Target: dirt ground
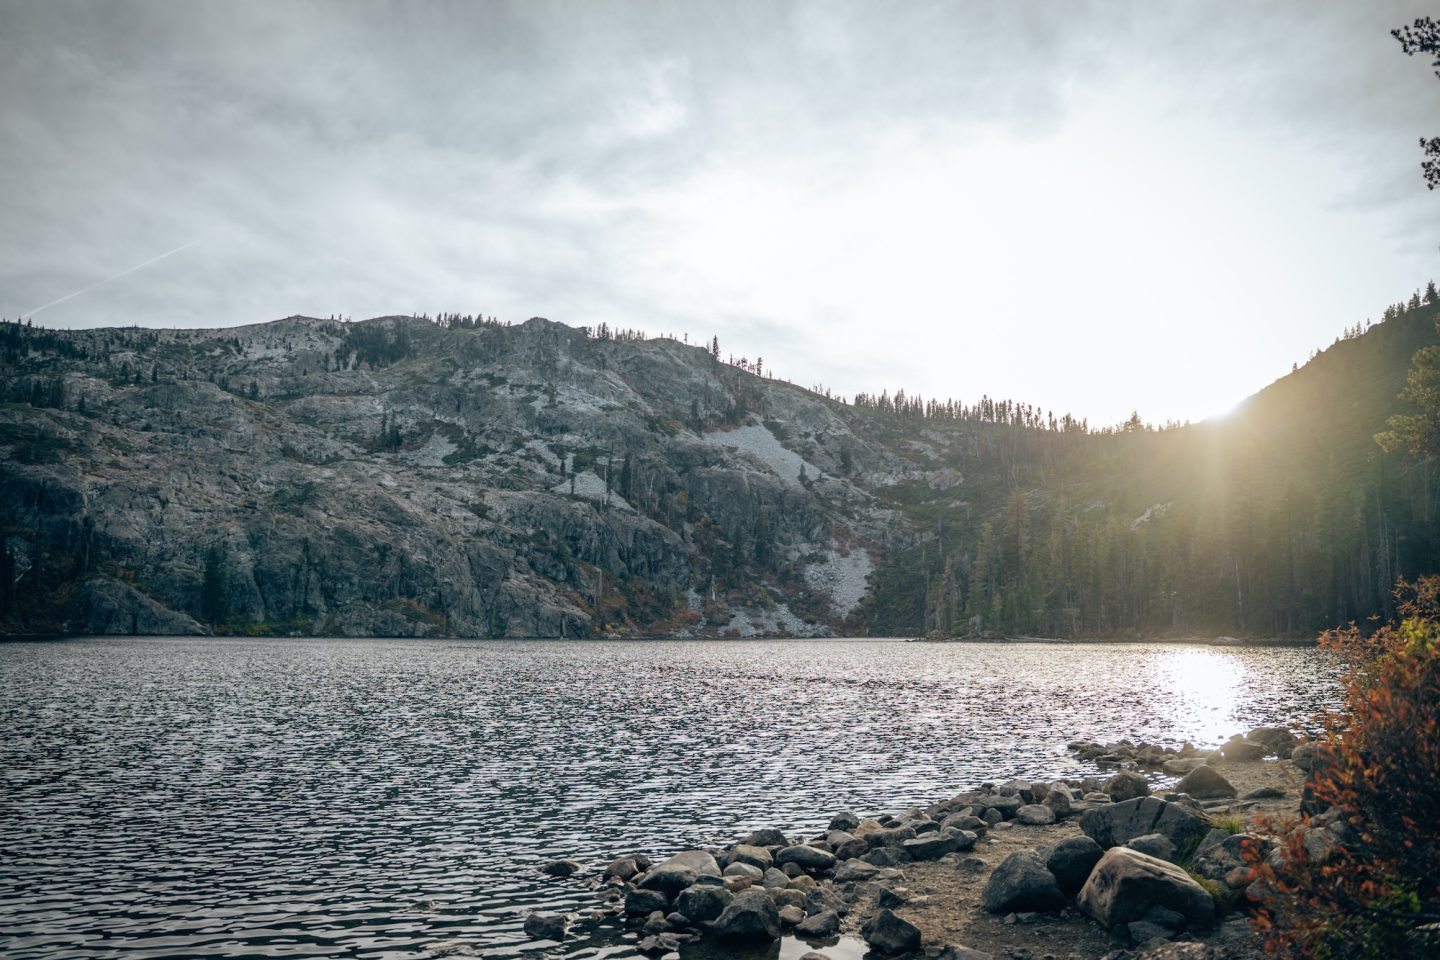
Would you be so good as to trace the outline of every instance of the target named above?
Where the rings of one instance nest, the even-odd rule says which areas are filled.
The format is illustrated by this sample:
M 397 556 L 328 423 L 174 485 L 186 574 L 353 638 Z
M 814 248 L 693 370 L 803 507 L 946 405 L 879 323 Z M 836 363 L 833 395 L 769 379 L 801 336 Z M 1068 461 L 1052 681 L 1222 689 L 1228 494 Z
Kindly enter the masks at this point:
M 988 832 L 965 857 L 983 859 L 984 867 L 972 868 L 950 862 L 911 863 L 904 865 L 905 882 L 900 884 L 912 899 L 894 912 L 919 927 L 927 946 L 954 944 L 990 953 L 998 960 L 1089 960 L 1130 945 L 1071 908 L 1059 917 L 1040 915 L 997 916 L 985 912 L 980 902 L 985 883 L 994 867 L 1015 851 L 1043 848 L 1067 837 L 1081 835 L 1078 812 L 1051 826 L 1016 826 Z M 1305 774 L 1288 761 L 1268 760 L 1248 763 L 1218 762 L 1211 764 L 1242 794 L 1261 787 L 1277 787 L 1285 791 L 1284 798 L 1266 801 L 1228 801 L 1205 811 L 1213 818 L 1240 818 L 1248 831 L 1262 816 L 1291 817 L 1296 814 Z M 1248 944 L 1248 931 L 1233 917 L 1222 918 L 1222 926 L 1205 941 L 1223 945 L 1239 960 L 1260 954 Z M 854 936 L 869 904 L 860 903 L 847 919 L 846 932 Z

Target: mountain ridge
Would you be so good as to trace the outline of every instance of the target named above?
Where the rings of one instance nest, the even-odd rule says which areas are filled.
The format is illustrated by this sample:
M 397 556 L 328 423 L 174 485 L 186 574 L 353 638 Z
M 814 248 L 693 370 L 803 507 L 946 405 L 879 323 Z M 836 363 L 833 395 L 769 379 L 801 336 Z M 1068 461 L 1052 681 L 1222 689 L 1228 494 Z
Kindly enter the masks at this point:
M 1392 539 L 1433 514 L 1428 470 L 1365 448 L 1378 407 L 1393 401 L 1413 347 L 1436 340 L 1428 310 L 1408 311 L 1332 348 L 1247 400 L 1229 419 L 1161 431 L 1053 429 L 1004 405 L 946 410 L 845 403 L 724 363 L 707 347 L 586 330 L 536 318 L 519 325 L 384 316 L 357 323 L 296 316 L 244 327 L 183 331 L 134 328 L 52 331 L 7 324 L 0 334 L 0 473 L 3 477 L 0 624 L 6 632 L 175 633 L 225 632 L 488 636 L 618 636 L 1032 632 L 1078 636 L 1159 629 L 1292 633 L 1314 625 L 1294 612 L 1304 603 L 1341 614 L 1382 608 L 1388 586 L 1347 587 L 1342 601 L 1291 590 L 1288 620 L 1269 612 L 1265 627 L 1245 595 L 1274 588 L 1245 583 L 1228 613 L 1213 569 L 1242 565 L 1239 547 L 1177 538 L 1178 523 L 1233 509 L 1190 481 L 1206 443 L 1225 448 L 1225 471 L 1269 469 L 1254 450 L 1285 417 L 1316 435 L 1277 443 L 1298 472 L 1339 457 L 1338 477 L 1369 497 L 1373 463 L 1389 464 L 1388 540 L 1351 565 L 1394 554 L 1385 572 L 1406 573 L 1434 563 L 1433 531 L 1403 557 Z M 1165 616 L 1158 595 L 1179 587 L 1127 581 L 1126 615 L 1117 614 L 1112 553 L 1162 549 L 1148 540 L 1160 528 L 1174 533 L 1164 551 L 1204 553 L 1206 571 L 1192 592 L 1204 615 Z M 1067 525 L 1095 541 L 1096 571 L 1062 571 Z M 1147 556 L 1145 577 L 1180 578 L 1179 568 Z M 1258 545 L 1244 565 L 1274 564 Z

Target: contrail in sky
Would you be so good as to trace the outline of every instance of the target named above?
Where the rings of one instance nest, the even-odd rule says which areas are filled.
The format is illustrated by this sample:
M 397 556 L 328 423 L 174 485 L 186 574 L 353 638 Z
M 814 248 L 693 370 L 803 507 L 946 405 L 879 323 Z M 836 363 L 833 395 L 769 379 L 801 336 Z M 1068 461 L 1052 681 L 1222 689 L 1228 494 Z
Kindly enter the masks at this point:
M 198 243 L 197 239 L 153 258 L 115 275 L 92 283 L 60 298 L 30 311 L 23 316 L 33 316 L 34 314 L 84 293 L 106 283 L 111 282 L 184 250 Z

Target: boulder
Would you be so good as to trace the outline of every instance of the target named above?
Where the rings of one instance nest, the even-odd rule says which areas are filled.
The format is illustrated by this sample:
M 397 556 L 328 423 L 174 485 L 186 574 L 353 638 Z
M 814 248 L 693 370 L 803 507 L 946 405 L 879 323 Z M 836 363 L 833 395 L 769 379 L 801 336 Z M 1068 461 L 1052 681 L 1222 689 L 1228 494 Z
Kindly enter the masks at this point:
M 1106 783 L 1103 790 L 1114 802 L 1120 802 L 1150 795 L 1150 789 L 1148 783 L 1143 776 L 1130 771 L 1120 771 L 1111 777 Z
M 678 853 L 648 871 L 638 885 L 644 889 L 663 891 L 667 897 L 673 897 L 685 888 L 692 885 L 701 874 L 716 877 L 722 876 L 719 866 L 712 854 L 702 850 L 691 850 Z
M 1045 856 L 1045 866 L 1055 878 L 1060 889 L 1067 896 L 1074 896 L 1084 884 L 1093 868 L 1103 855 L 1103 850 L 1094 840 L 1087 836 L 1065 838 L 1050 847 Z
M 894 914 L 889 908 L 882 910 L 863 925 L 861 929 L 862 936 L 876 954 L 891 956 L 919 951 L 921 944 L 921 934 L 919 928 Z
M 1160 833 L 1167 837 L 1181 856 L 1192 850 L 1211 828 L 1209 822 L 1196 811 L 1185 805 L 1147 796 L 1086 810 L 1080 821 L 1081 830 L 1105 849 L 1123 844 L 1134 838 L 1153 833 Z
M 736 895 L 712 925 L 711 930 L 716 937 L 728 941 L 757 941 L 768 942 L 778 939 L 781 934 L 781 924 L 777 907 L 769 896 L 759 890 L 746 890 Z
M 682 890 L 675 899 L 675 910 L 697 923 L 717 919 L 733 899 L 733 895 L 723 887 L 697 884 Z
M 863 862 L 884 868 L 895 867 L 907 861 L 907 857 L 902 848 L 885 846 L 872 849 L 859 859 Z
M 1236 788 L 1218 772 L 1208 765 L 1200 765 L 1189 772 L 1175 786 L 1175 790 L 1197 799 L 1217 799 L 1235 797 L 1237 793 Z
M 1180 914 L 1190 930 L 1202 930 L 1214 925 L 1215 904 L 1210 894 L 1178 866 L 1125 847 L 1117 847 L 1108 851 L 1096 866 L 1078 896 L 1076 905 L 1085 913 L 1107 928 L 1114 928 L 1144 919 L 1149 908 L 1160 906 Z
M 861 819 L 853 813 L 848 811 L 842 811 L 832 816 L 827 829 L 831 831 L 839 831 L 852 832 L 860 826 Z
M 1052 810 L 1057 819 L 1067 816 L 1072 812 L 1072 806 L 1075 799 L 1071 790 L 1066 784 L 1059 782 L 1051 783 L 1043 801 L 1044 806 Z M 964 829 L 973 829 L 968 827 Z
M 1029 804 L 1018 808 L 1014 820 L 1025 825 L 1036 826 L 1053 824 L 1056 819 L 1055 811 L 1043 804 Z
M 1053 875 L 1035 851 L 1018 851 L 1011 854 L 997 866 L 988 879 L 982 894 L 982 901 L 986 910 L 993 913 L 1009 913 L 1025 911 L 1057 911 L 1064 908 L 1066 901 Z
M 839 845 L 833 850 L 837 860 L 847 860 L 862 856 L 870 849 L 865 837 L 856 837 Z
M 540 872 L 549 876 L 560 877 L 569 877 L 581 871 L 584 867 L 579 862 L 567 859 L 560 859 L 547 862 L 540 867 Z
M 792 863 L 807 871 L 821 871 L 833 869 L 836 864 L 836 858 L 832 853 L 809 845 L 794 845 L 783 849 L 775 856 L 775 862 L 783 866 Z
M 827 909 L 808 917 L 796 925 L 795 932 L 798 936 L 814 939 L 828 938 L 838 934 L 840 927 L 841 919 L 835 911 Z
M 782 927 L 787 928 L 791 928 L 795 927 L 804 921 L 806 917 L 803 909 L 795 905 L 791 904 L 779 907 L 778 914 Z
M 1244 859 L 1244 848 L 1248 845 L 1256 847 L 1263 855 L 1269 853 L 1272 843 L 1267 838 L 1246 834 L 1231 834 L 1215 829 L 1201 844 L 1193 856 L 1195 871 L 1208 879 L 1226 883 L 1232 886 L 1243 886 L 1248 880 L 1249 868 Z M 1228 879 L 1233 876 L 1239 882 L 1231 885 Z M 1237 869 L 1242 870 L 1241 874 L 1233 874 Z
M 546 940 L 558 942 L 563 941 L 566 935 L 568 927 L 568 920 L 564 915 L 541 913 L 529 913 L 524 920 L 523 929 L 526 936 L 534 940 Z

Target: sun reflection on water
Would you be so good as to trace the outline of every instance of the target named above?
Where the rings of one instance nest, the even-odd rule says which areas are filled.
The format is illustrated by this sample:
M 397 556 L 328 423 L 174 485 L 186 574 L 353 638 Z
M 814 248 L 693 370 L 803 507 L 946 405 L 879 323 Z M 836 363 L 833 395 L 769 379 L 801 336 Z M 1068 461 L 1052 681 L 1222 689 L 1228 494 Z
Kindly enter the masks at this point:
M 1191 740 L 1202 746 L 1217 744 L 1237 732 L 1237 711 L 1246 670 L 1243 660 L 1230 651 L 1198 648 L 1165 650 L 1155 667 L 1159 677 L 1170 689 L 1171 698 L 1179 709 L 1175 712 Z

